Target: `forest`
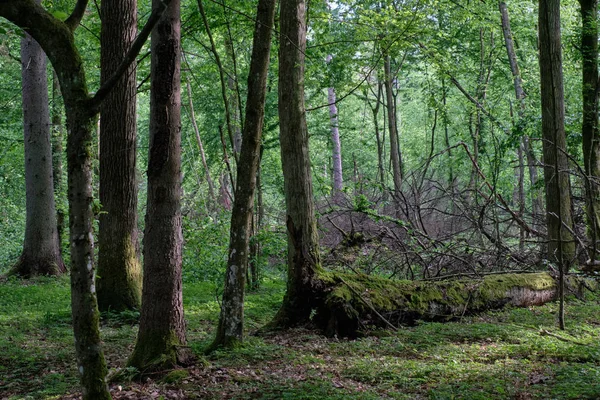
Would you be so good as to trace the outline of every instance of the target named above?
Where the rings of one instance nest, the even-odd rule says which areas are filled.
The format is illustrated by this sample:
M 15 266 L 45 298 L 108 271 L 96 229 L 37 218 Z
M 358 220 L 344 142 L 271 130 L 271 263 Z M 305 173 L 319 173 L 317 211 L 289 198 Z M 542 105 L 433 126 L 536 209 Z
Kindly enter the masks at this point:
M 151 0 L 0 0 L 0 399 L 8 399 L 520 399 L 600 399 L 600 151 L 599 100 L 600 93 L 598 0 L 481 1 L 461 0 Z

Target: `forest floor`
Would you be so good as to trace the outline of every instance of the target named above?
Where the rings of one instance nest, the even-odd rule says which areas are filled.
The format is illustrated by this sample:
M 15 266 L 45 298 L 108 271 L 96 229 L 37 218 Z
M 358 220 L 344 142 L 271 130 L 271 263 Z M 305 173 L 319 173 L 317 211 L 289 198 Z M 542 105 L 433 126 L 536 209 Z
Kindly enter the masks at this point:
M 204 358 L 202 351 L 212 338 L 219 312 L 215 286 L 208 283 L 185 284 L 184 293 L 189 345 L 198 355 L 198 362 L 192 367 L 142 382 L 122 381 L 110 384 L 114 399 L 468 399 L 600 399 L 600 300 L 570 300 L 567 305 L 567 331 L 559 331 L 556 327 L 557 304 L 488 313 L 449 323 L 423 323 L 393 331 L 374 331 L 361 339 L 327 338 L 311 330 L 294 330 L 263 337 L 250 336 L 245 345 L 232 351 L 221 351 Z M 68 278 L 44 278 L 26 282 L 11 281 L 0 283 L 0 399 L 79 399 L 70 316 Z M 122 370 L 132 349 L 136 334 L 135 313 L 105 315 L 102 331 L 110 373 L 121 371 L 121 377 L 136 371 Z M 247 328 L 252 333 L 274 315 L 283 295 L 284 285 L 268 280 L 258 292 L 249 294 L 246 305 Z

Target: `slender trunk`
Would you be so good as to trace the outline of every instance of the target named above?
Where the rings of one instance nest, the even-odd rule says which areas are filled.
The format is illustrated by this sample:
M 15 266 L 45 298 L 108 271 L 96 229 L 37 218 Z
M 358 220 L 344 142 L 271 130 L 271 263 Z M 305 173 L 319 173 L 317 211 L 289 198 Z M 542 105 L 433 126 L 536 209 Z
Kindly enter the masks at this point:
M 375 106 L 370 106 L 373 114 L 373 121 L 375 129 L 375 133 L 377 142 L 378 160 L 378 181 L 381 183 L 382 191 L 385 186 L 385 179 L 384 156 L 384 141 L 380 131 L 378 117 L 381 103 L 382 83 L 378 80 L 378 86 L 376 95 Z
M 320 262 L 309 153 L 308 135 L 304 102 L 304 66 L 306 43 L 306 0 L 281 0 L 280 7 L 279 91 L 279 107 L 281 154 L 283 170 L 287 220 L 288 248 L 288 276 L 287 291 L 281 307 L 272 324 L 279 327 L 291 326 L 308 321 L 315 301 L 313 287 L 317 272 L 320 268 Z
M 239 89 L 237 71 L 237 60 L 232 38 L 229 35 L 225 41 L 225 47 L 227 55 L 231 59 L 233 67 L 233 73 L 228 74 L 227 85 L 229 90 L 231 114 L 233 134 L 233 151 L 238 157 L 241 150 L 242 142 L 242 132 L 243 128 L 242 119 L 243 115 L 241 107 L 240 94 Z M 227 21 L 228 35 L 230 32 L 229 20 Z
M 398 138 L 396 118 L 396 111 L 394 106 L 393 89 L 393 77 L 391 71 L 391 60 L 389 55 L 384 54 L 384 65 L 386 97 L 390 144 L 390 155 L 391 159 L 393 176 L 395 200 L 398 201 L 401 190 L 402 181 L 400 159 L 400 155 L 398 143 Z
M 328 86 L 328 98 L 331 134 L 332 146 L 333 176 L 333 196 L 334 202 L 339 201 L 342 193 L 343 185 L 342 159 L 341 156 L 341 144 L 339 131 L 338 112 L 336 102 L 336 94 L 333 85 Z M 328 64 L 333 60 L 332 55 L 328 55 L 326 60 Z
M 507 54 L 513 78 L 515 96 L 519 104 L 519 108 L 517 126 L 518 130 L 523 130 L 525 105 L 525 99 L 526 95 L 523 89 L 521 77 L 514 45 L 507 6 L 504 1 L 499 1 L 499 8 L 501 15 L 501 21 Z M 529 170 L 529 174 L 532 197 L 532 205 L 533 225 L 534 229 L 542 209 L 540 195 L 537 183 L 537 167 L 538 163 L 530 146 L 530 141 L 528 136 L 523 134 L 520 147 L 518 151 L 519 169 L 519 176 L 518 181 L 521 192 L 520 197 L 520 204 L 524 203 L 523 199 L 524 188 L 522 189 L 524 177 L 524 163 L 523 156 L 525 156 Z
M 59 275 L 67 271 L 60 253 L 53 183 L 52 158 L 52 149 L 50 139 L 50 122 L 46 65 L 46 55 L 38 43 L 30 36 L 26 34 L 21 41 L 22 93 L 24 138 L 26 198 L 26 222 L 23 249 L 20 257 L 9 273 L 27 278 L 38 275 Z
M 598 6 L 598 0 L 580 0 L 582 20 L 581 49 L 582 55 L 582 79 L 583 113 L 582 128 L 583 150 L 586 179 L 586 209 L 588 229 L 588 239 L 592 247 L 590 258 L 592 264 L 596 258 L 597 242 L 600 236 L 600 185 L 598 181 L 600 177 L 600 133 L 598 127 Z
M 191 85 L 189 77 L 188 76 L 186 83 L 189 111 L 190 109 L 190 117 L 194 131 L 197 143 L 200 153 L 203 166 L 205 170 L 205 175 L 208 186 L 209 201 L 210 203 L 209 210 L 213 210 L 217 202 L 215 192 L 214 183 L 211 177 L 203 144 L 198 126 L 196 121 L 194 105 L 193 103 Z
M 232 114 L 229 99 L 227 93 L 227 88 L 224 68 L 217 50 L 216 46 L 204 8 L 202 0 L 197 0 L 198 6 L 202 19 L 205 28 L 211 44 L 210 48 L 218 68 L 221 87 L 221 91 L 225 112 L 226 126 L 231 147 L 232 145 L 234 160 L 237 165 L 238 159 L 238 155 L 235 149 L 234 131 L 232 121 Z M 231 183 L 234 184 L 233 178 Z
M 562 266 L 575 257 L 575 245 L 572 233 L 572 222 L 568 158 L 566 152 L 566 142 L 564 126 L 564 98 L 560 27 L 560 0 L 539 0 L 539 22 L 541 98 L 543 153 L 548 239 L 548 252 L 547 256 L 549 261 L 558 263 L 562 271 Z
M 180 0 L 172 0 L 152 34 L 151 44 L 150 141 L 148 168 L 148 194 L 144 248 L 144 278 L 141 315 L 138 335 L 134 350 L 128 363 L 144 373 L 169 369 L 179 364 L 187 364 L 190 360 L 189 349 L 186 348 L 185 323 L 182 299 L 182 231 L 180 206 L 182 190 L 181 186 L 180 77 Z M 154 7 L 162 0 L 153 0 Z
M 258 167 L 259 163 L 266 94 L 266 88 L 271 42 L 271 32 L 273 28 L 276 0 L 259 0 L 248 84 L 248 96 L 246 104 L 246 117 L 237 174 L 237 182 L 231 220 L 229 253 L 221 312 L 216 337 L 211 347 L 225 346 L 230 347 L 243 340 L 243 334 L 245 278 L 248 267 L 249 237 L 252 217 Z
M 55 204 L 59 203 L 56 209 L 57 229 L 59 244 L 59 250 L 62 255 L 62 240 L 65 228 L 65 214 L 62 206 L 64 193 L 62 189 L 63 181 L 63 145 L 64 131 L 62 119 L 62 104 L 60 90 L 60 85 L 55 71 L 53 71 L 52 100 L 52 136 L 51 140 L 52 146 L 53 182 L 55 200 Z
M 136 65 L 132 64 L 102 104 L 100 123 L 99 180 L 100 186 L 99 197 L 102 208 L 99 218 L 99 245 L 97 290 L 99 309 L 103 311 L 113 310 L 117 311 L 139 309 L 141 303 L 142 281 L 142 272 L 139 256 L 139 246 L 137 224 L 136 138 Z M 101 4 L 101 82 L 104 82 L 112 76 L 129 50 L 137 32 L 137 0 L 103 0 Z
M 261 145 L 258 170 L 257 169 L 256 193 L 254 207 L 254 211 L 252 227 L 252 234 L 250 250 L 250 257 L 249 266 L 250 270 L 249 279 L 250 277 L 249 288 L 252 290 L 257 290 L 260 286 L 260 273 L 261 253 L 262 249 L 261 242 L 258 236 L 259 233 L 262 228 L 264 219 L 263 194 L 261 172 L 261 161 L 264 147 Z

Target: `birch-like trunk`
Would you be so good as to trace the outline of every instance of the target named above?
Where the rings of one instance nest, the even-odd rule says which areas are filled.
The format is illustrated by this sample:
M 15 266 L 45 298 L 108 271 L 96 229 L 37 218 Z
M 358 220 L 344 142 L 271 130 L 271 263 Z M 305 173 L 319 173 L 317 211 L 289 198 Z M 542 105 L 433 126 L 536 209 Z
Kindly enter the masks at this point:
M 328 98 L 332 148 L 333 180 L 333 198 L 334 202 L 339 201 L 342 193 L 343 185 L 343 177 L 341 151 L 341 144 L 339 130 L 338 112 L 336 102 L 337 101 L 335 89 L 332 84 L 328 88 Z M 326 60 L 328 64 L 332 61 L 333 57 L 332 55 L 328 55 Z

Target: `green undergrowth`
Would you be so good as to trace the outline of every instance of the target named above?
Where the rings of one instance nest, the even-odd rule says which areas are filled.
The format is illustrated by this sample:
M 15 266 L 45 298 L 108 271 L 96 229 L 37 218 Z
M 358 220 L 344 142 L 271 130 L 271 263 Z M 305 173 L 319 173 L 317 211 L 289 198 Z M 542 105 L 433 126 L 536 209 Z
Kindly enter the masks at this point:
M 112 374 L 121 371 L 122 380 L 110 384 L 115 398 L 147 399 L 178 393 L 188 399 L 413 399 L 417 398 L 430 399 L 600 399 L 600 303 L 596 298 L 586 301 L 570 300 L 567 305 L 567 331 L 556 329 L 557 304 L 551 303 L 538 307 L 514 308 L 461 318 L 455 322 L 445 323 L 419 321 L 413 327 L 400 327 L 397 331 L 373 330 L 358 339 L 326 338 L 314 330 L 299 329 L 254 337 L 254 332 L 275 314 L 283 296 L 284 282 L 267 279 L 261 289 L 247 295 L 246 326 L 249 335 L 245 343 L 232 350 L 218 350 L 207 358 L 201 355 L 204 348 L 213 339 L 219 310 L 219 290 L 212 283 L 188 283 L 184 285 L 184 303 L 188 328 L 188 345 L 199 355 L 196 364 L 185 369 L 169 371 L 142 384 L 128 381 L 125 361 L 132 350 L 137 330 L 135 315 L 106 314 L 102 328 L 105 352 Z M 68 278 L 46 278 L 25 282 L 11 280 L 0 284 L 0 399 L 51 399 L 74 398 L 78 392 L 70 319 Z

